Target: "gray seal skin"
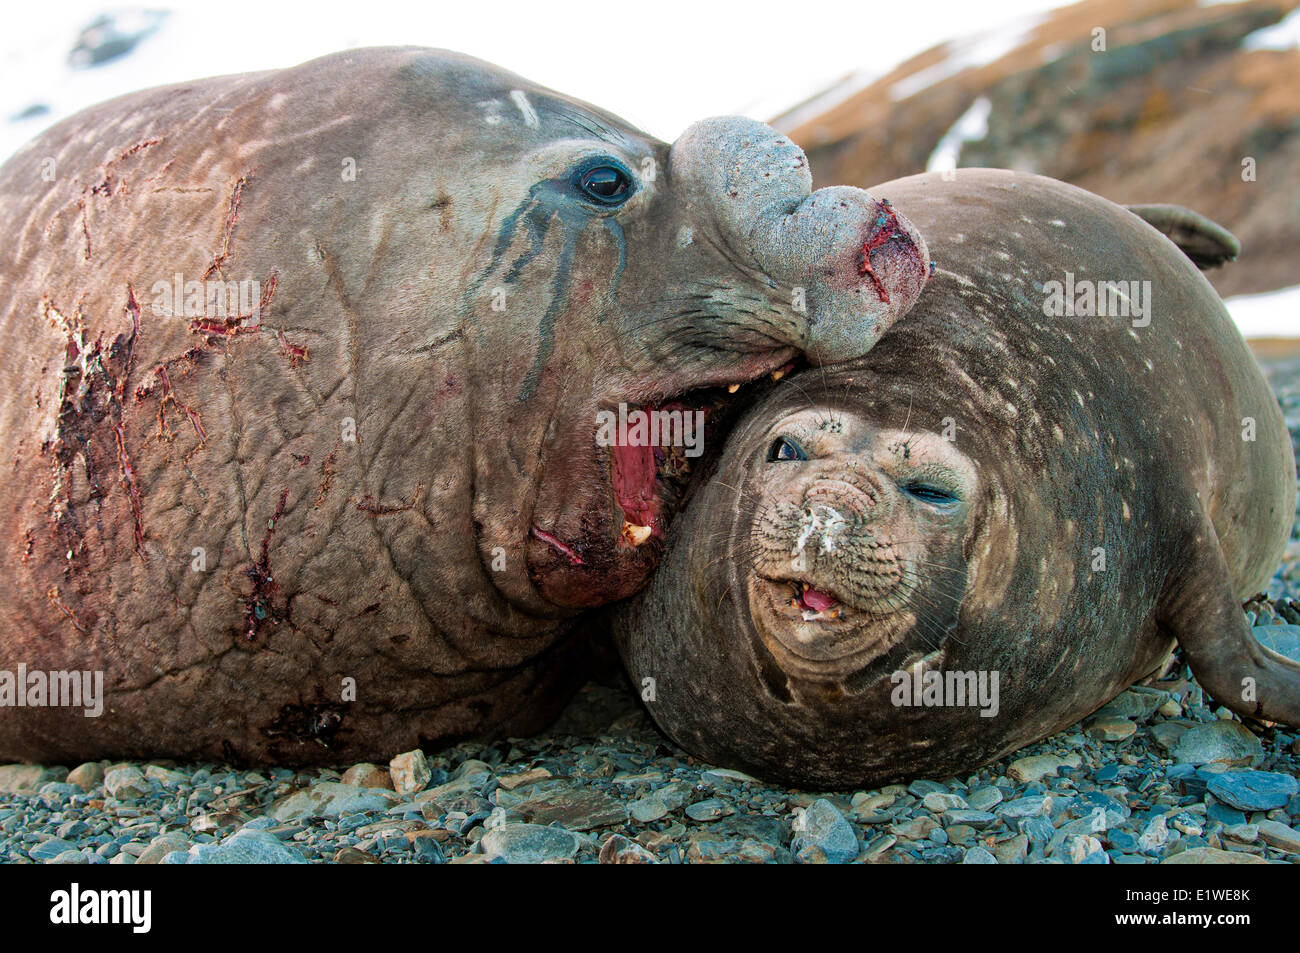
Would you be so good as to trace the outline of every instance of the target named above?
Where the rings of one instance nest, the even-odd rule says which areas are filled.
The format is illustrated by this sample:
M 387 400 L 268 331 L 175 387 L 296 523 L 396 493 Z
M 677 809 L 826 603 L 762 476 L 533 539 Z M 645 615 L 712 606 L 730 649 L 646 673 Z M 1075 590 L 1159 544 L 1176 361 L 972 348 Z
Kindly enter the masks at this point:
M 963 169 L 952 182 L 924 174 L 874 187 L 925 234 L 937 268 L 916 306 L 861 359 L 797 373 L 758 399 L 731 431 L 720 458 L 678 520 L 657 576 L 641 595 L 613 611 L 613 628 L 626 668 L 662 730 L 695 756 L 786 784 L 836 789 L 964 772 L 1076 722 L 1158 666 L 1179 642 L 1199 681 L 1217 701 L 1245 716 L 1300 724 L 1300 666 L 1261 647 L 1250 633 L 1239 600 L 1263 588 L 1281 558 L 1295 509 L 1295 461 L 1279 405 L 1213 289 L 1176 246 L 1130 212 L 1077 188 L 1035 175 Z M 1068 270 L 1076 281 L 1151 281 L 1147 317 L 1047 317 L 1043 302 Z
M 12 456 L 0 496 L 6 586 L 0 597 L 0 669 L 104 671 L 105 714 L 87 719 L 80 708 L 0 708 L 0 760 L 170 756 L 306 763 L 368 759 L 471 734 L 531 732 L 547 723 L 575 675 L 566 640 L 577 612 L 636 592 L 654 566 L 683 484 L 654 448 L 598 445 L 596 412 L 620 406 L 714 408 L 716 395 L 801 357 L 830 362 L 861 354 L 915 299 L 929 272 L 924 241 L 888 208 L 857 188 L 812 189 L 804 154 L 765 125 L 741 118 L 703 120 L 670 148 L 612 116 L 474 59 L 438 50 L 401 48 L 348 51 L 285 70 L 220 78 L 139 93 L 95 107 L 45 133 L 0 169 L 4 295 L 0 317 L 0 437 Z

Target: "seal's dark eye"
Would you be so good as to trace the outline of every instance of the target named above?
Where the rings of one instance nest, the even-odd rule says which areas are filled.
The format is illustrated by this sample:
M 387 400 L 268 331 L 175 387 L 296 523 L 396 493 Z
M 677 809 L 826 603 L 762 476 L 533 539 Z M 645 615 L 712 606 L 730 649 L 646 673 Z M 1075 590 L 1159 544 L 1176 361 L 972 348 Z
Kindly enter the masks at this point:
M 626 201 L 632 193 L 632 180 L 630 174 L 618 165 L 601 163 L 582 170 L 577 174 L 575 181 L 576 186 L 586 197 L 603 205 L 617 205 Z
M 791 439 L 783 436 L 776 439 L 770 447 L 767 456 L 767 462 L 788 461 L 806 461 L 808 457 L 801 447 Z
M 950 491 L 939 486 L 918 482 L 913 482 L 901 486 L 904 492 L 916 499 L 934 506 L 947 507 L 959 502 L 959 497 Z

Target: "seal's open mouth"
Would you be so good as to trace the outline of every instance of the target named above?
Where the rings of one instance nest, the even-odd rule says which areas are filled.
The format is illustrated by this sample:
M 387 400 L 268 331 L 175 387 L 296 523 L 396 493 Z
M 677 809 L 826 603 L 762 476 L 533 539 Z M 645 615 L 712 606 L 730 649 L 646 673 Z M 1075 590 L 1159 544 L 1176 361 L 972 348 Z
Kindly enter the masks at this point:
M 801 579 L 788 579 L 774 580 L 759 576 L 754 581 L 765 594 L 772 610 L 782 621 L 794 623 L 815 623 L 821 626 L 833 626 L 837 628 L 847 623 L 851 624 L 858 610 L 840 600 L 832 593 L 823 588 L 819 589 L 811 583 Z
M 675 393 L 642 393 L 634 400 L 605 399 L 597 405 L 590 438 L 595 453 L 591 461 L 605 479 L 585 477 L 590 467 L 570 450 L 577 478 L 551 488 L 551 503 L 541 509 L 551 518 L 534 520 L 530 528 L 529 570 L 540 590 L 555 604 L 573 607 L 595 606 L 629 596 L 641 588 L 663 552 L 668 525 L 708 476 L 720 456 L 730 429 L 743 410 L 804 363 L 787 353 L 736 370 L 715 372 L 693 388 Z

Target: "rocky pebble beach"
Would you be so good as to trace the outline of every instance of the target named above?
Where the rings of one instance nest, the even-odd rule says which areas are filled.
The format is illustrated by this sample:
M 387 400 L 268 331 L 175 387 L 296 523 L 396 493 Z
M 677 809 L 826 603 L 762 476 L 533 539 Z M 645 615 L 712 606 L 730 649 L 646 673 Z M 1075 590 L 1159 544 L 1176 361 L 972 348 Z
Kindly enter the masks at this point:
M 920 863 L 1009 864 L 1300 863 L 1300 738 L 1293 729 L 1244 723 L 1208 701 L 1177 657 L 1161 678 L 1129 689 L 1083 722 L 968 775 L 850 792 L 820 792 L 785 789 L 692 758 L 659 735 L 630 689 L 590 683 L 546 735 L 397 755 L 388 765 L 358 764 L 340 770 L 240 769 L 214 764 L 146 763 L 0 766 L 0 862 L 68 864 L 395 863 Z M 1262 643 L 1300 660 L 1300 499 L 1298 517 L 1284 561 L 1267 591 L 1244 606 Z M 1300 445 L 1300 362 L 1264 365 Z

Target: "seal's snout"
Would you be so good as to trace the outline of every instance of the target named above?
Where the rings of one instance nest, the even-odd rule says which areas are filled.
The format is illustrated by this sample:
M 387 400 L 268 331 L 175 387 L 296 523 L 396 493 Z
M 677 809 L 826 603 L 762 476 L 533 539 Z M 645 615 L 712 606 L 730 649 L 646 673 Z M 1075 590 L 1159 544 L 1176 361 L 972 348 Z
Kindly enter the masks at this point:
M 807 158 L 793 142 L 762 123 L 739 117 L 724 117 L 701 121 L 688 128 L 671 149 L 673 179 L 686 191 L 690 203 L 708 216 L 707 226 L 733 257 L 783 288 L 792 303 L 791 341 L 819 365 L 840 362 L 864 355 L 894 322 L 912 308 L 930 274 L 929 252 L 918 230 L 889 204 L 853 187 L 813 189 Z
M 836 552 L 837 541 L 848 525 L 848 521 L 834 508 L 825 504 L 813 504 L 805 506 L 799 535 L 791 552 L 792 558 L 800 558 L 811 541 L 819 554 L 826 554 Z

